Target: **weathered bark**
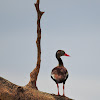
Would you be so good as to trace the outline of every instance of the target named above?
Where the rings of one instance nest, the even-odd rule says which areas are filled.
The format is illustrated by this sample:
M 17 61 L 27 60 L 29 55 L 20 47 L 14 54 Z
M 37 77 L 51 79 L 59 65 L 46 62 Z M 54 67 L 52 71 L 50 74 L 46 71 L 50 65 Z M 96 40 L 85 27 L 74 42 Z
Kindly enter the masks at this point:
M 16 85 L 5 79 L 1 77 L 0 78 L 0 100 L 73 100 L 68 98 L 69 97 L 54 95 L 56 94 L 51 94 L 39 91 L 37 88 L 36 83 L 40 67 L 41 59 L 41 48 L 40 44 L 41 40 L 41 29 L 40 24 L 41 16 L 42 16 L 44 12 L 41 12 L 39 9 L 39 0 L 37 0 L 36 4 L 35 5 L 37 13 L 37 42 L 36 40 L 37 48 L 37 63 L 36 67 L 30 74 L 30 79 L 29 83 L 25 86 L 20 86 Z
M 36 83 L 39 71 L 40 67 L 41 59 L 41 48 L 40 44 L 41 40 L 41 32 L 40 21 L 42 16 L 44 12 L 41 12 L 39 8 L 39 2 L 41 1 L 37 0 L 36 5 L 35 3 L 35 7 L 37 12 L 37 38 L 36 42 L 37 46 L 37 63 L 36 67 L 30 74 L 30 80 L 28 84 L 26 85 L 33 88 L 36 88 L 37 89 Z
M 16 85 L 1 77 L 0 78 L 0 100 L 73 100 L 66 97 L 60 96 L 58 96 L 56 95 L 43 92 L 40 91 L 36 89 L 31 87 L 23 86 L 24 87 Z

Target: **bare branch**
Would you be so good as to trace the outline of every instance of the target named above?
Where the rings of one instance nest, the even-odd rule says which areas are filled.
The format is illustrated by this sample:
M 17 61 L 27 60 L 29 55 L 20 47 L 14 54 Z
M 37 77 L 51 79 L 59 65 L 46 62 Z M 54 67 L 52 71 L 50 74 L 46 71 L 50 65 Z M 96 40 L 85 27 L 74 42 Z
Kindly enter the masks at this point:
M 30 81 L 27 85 L 27 86 L 32 87 L 37 89 L 36 83 L 38 75 L 40 69 L 41 57 L 41 44 L 40 46 L 41 38 L 41 32 L 40 21 L 42 16 L 44 12 L 41 12 L 39 8 L 39 0 L 37 0 L 36 4 L 35 2 L 35 6 L 37 13 L 37 38 L 36 42 L 37 46 L 37 63 L 36 67 L 30 74 Z

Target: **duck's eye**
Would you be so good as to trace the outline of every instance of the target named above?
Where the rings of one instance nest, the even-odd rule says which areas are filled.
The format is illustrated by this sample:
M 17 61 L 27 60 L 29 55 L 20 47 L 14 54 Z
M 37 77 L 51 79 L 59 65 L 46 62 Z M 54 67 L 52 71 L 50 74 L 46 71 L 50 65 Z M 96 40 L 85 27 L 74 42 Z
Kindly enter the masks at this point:
M 66 53 L 63 51 L 61 51 L 61 54 L 64 55 Z

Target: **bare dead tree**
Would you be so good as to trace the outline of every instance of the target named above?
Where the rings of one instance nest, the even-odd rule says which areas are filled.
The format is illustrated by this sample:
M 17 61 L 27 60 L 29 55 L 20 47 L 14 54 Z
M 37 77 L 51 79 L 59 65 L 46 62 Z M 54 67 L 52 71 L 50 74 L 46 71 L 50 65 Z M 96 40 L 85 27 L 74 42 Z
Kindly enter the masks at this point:
M 36 67 L 30 74 L 30 80 L 28 84 L 26 85 L 34 88 L 37 88 L 36 83 L 39 71 L 40 67 L 41 59 L 41 44 L 40 46 L 41 38 L 41 32 L 40 21 L 42 16 L 44 12 L 41 12 L 39 8 L 39 2 L 41 1 L 37 0 L 36 5 L 35 3 L 35 7 L 37 12 L 37 38 L 36 42 L 37 46 L 37 63 Z
M 41 12 L 39 8 L 39 2 L 41 1 L 37 0 L 36 4 L 35 2 L 35 6 L 37 13 L 37 42 L 36 40 L 37 48 L 37 62 L 36 67 L 30 74 L 30 79 L 29 83 L 25 86 L 20 86 L 16 85 L 5 79 L 1 77 L 0 78 L 0 100 L 73 100 L 68 98 L 69 97 L 60 96 L 53 94 L 51 94 L 39 91 L 37 88 L 36 83 L 38 75 L 40 69 L 41 57 L 41 44 L 40 46 L 41 38 L 41 32 L 40 21 L 42 16 L 44 12 Z

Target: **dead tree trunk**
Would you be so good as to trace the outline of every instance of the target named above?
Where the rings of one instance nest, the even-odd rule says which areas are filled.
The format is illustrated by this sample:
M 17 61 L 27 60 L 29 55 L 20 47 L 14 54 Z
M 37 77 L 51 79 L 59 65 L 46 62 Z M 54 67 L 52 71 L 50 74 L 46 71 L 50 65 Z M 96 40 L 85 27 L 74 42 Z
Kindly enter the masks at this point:
M 0 100 L 71 100 L 73 99 L 69 99 L 68 97 L 63 96 L 59 96 L 52 94 L 47 93 L 39 91 L 37 88 L 36 83 L 40 67 L 41 59 L 41 49 L 40 45 L 41 37 L 41 31 L 40 24 L 41 16 L 42 16 L 44 12 L 41 12 L 39 8 L 39 0 L 37 0 L 36 5 L 35 3 L 35 7 L 37 12 L 37 42 L 36 40 L 37 48 L 37 63 L 36 67 L 30 74 L 30 79 L 29 83 L 25 86 L 21 87 L 23 86 L 20 86 L 16 85 L 5 79 L 1 77 L 0 78 Z
M 30 80 L 28 84 L 26 85 L 33 88 L 36 88 L 37 89 L 36 83 L 39 71 L 40 67 L 41 59 L 41 44 L 40 46 L 41 38 L 41 32 L 40 21 L 42 16 L 44 12 L 41 12 L 39 8 L 39 2 L 41 1 L 37 0 L 36 5 L 35 3 L 35 7 L 37 12 L 37 38 L 36 42 L 37 46 L 37 63 L 36 67 L 30 74 Z

